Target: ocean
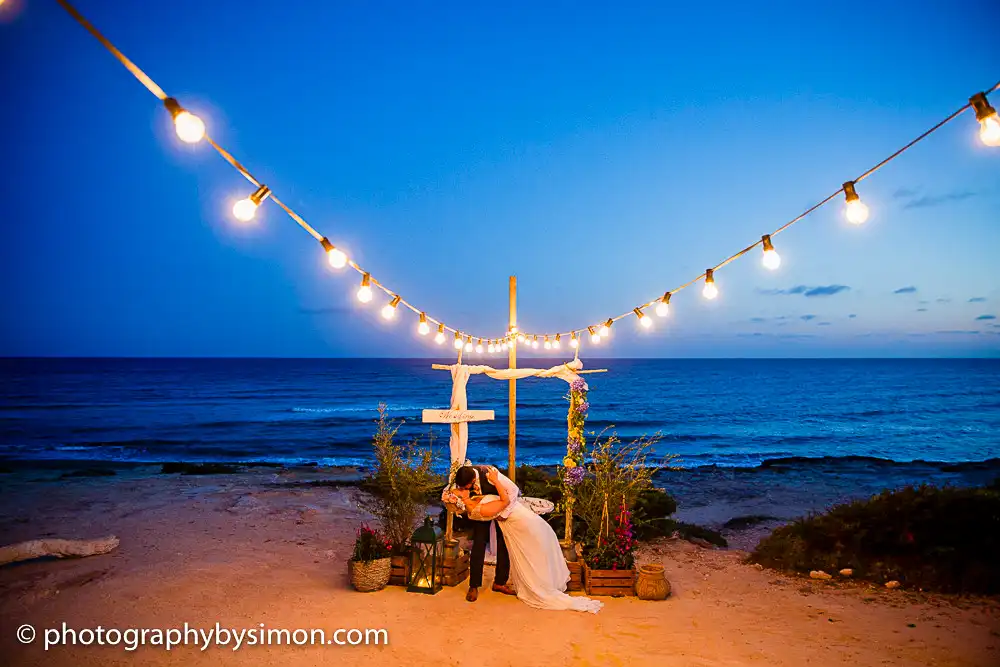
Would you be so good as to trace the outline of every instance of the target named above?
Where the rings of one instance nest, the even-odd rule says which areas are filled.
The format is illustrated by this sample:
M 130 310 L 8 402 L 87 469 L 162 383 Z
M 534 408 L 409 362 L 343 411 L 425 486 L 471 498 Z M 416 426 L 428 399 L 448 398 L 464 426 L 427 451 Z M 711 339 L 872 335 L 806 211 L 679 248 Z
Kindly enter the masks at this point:
M 623 439 L 659 434 L 658 454 L 676 456 L 672 463 L 690 474 L 666 473 L 683 495 L 698 496 L 701 486 L 724 479 L 735 492 L 765 486 L 769 498 L 783 485 L 806 489 L 824 502 L 907 483 L 980 483 L 1000 474 L 1000 359 L 840 360 L 607 360 L 587 360 L 587 368 L 606 368 L 609 372 L 585 376 L 590 386 L 588 431 L 614 433 Z M 420 422 L 421 409 L 449 406 L 450 374 L 431 369 L 432 359 L 0 359 L 0 460 L 279 462 L 288 464 L 367 465 L 379 402 L 387 404 L 391 418 L 402 420 L 398 436 L 406 440 L 434 435 L 443 466 L 447 458 L 447 428 Z M 556 465 L 565 450 L 567 385 L 559 379 L 518 381 L 518 463 Z M 469 408 L 496 410 L 496 421 L 470 424 L 469 458 L 507 467 L 507 383 L 475 375 L 469 382 Z M 522 359 L 520 365 L 549 366 L 552 359 Z

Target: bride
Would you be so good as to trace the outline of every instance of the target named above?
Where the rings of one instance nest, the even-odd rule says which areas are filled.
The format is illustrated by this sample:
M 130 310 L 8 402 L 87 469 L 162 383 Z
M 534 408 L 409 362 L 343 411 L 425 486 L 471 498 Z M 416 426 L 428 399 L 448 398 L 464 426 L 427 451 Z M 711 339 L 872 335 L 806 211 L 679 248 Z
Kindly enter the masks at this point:
M 515 501 L 513 510 L 506 519 L 497 517 L 517 494 L 515 485 L 491 466 L 486 479 L 497 488 L 499 495 L 474 496 L 470 489 L 458 489 L 454 493 L 463 499 L 469 519 L 481 521 L 499 520 L 503 522 L 502 530 L 510 558 L 512 579 L 519 599 L 530 606 L 541 609 L 585 611 L 595 613 L 603 607 L 602 602 L 584 597 L 573 597 L 565 593 L 570 576 L 557 536 L 547 522 L 525 505 Z

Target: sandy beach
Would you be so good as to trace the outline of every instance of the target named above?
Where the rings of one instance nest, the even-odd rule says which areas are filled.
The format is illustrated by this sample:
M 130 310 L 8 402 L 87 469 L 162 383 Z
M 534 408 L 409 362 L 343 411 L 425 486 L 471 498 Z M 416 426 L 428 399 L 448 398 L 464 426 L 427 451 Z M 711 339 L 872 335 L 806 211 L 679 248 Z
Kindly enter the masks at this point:
M 464 587 L 447 588 L 435 596 L 414 595 L 394 587 L 369 595 L 351 590 L 345 572 L 356 526 L 364 518 L 355 506 L 356 488 L 317 485 L 351 477 L 350 471 L 252 469 L 244 474 L 192 476 L 155 474 L 156 468 L 139 468 L 104 477 L 63 478 L 60 470 L 20 471 L 3 475 L 0 531 L 6 543 L 45 537 L 87 538 L 115 534 L 122 545 L 111 554 L 75 560 L 26 562 L 0 568 L 1 654 L 9 665 L 244 664 L 270 665 L 457 664 L 489 657 L 492 665 L 996 665 L 1000 659 L 1000 605 L 995 601 L 876 589 L 860 584 L 830 584 L 784 576 L 741 563 L 744 552 L 706 549 L 677 539 L 644 546 L 641 562 L 662 561 L 674 592 L 666 603 L 610 598 L 599 615 L 536 611 L 509 597 L 485 592 L 474 606 L 464 602 Z M 339 628 L 386 629 L 388 646 L 261 646 L 175 646 L 170 651 L 149 644 L 131 652 L 120 646 L 43 646 L 46 628 L 61 629 L 64 622 L 70 628 L 214 628 L 323 629 L 330 633 Z M 28 645 L 16 642 L 15 631 L 24 623 L 35 627 L 38 639 Z

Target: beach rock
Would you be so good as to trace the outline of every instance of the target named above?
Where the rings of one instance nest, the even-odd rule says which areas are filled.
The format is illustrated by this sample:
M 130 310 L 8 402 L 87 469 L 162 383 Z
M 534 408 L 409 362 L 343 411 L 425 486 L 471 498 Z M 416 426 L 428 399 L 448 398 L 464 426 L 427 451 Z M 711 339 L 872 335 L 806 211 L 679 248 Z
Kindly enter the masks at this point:
M 852 577 L 853 575 L 853 569 L 849 568 L 844 568 L 839 571 L 839 574 L 844 577 Z
M 258 499 L 250 495 L 242 495 L 228 508 L 228 511 L 237 514 L 243 514 L 258 511 L 265 509 L 265 503 Z
M 827 580 L 832 579 L 832 575 L 829 574 L 824 571 L 820 570 L 814 570 L 810 572 L 810 578 L 814 579 L 823 580 Z
M 762 571 L 764 568 L 763 564 L 757 563 L 755 564 L 754 565 L 755 569 Z
M 893 580 L 885 583 L 885 587 L 888 589 L 896 589 L 900 588 L 901 584 L 898 580 Z
M 702 538 L 698 537 L 689 537 L 688 541 L 696 545 L 709 549 L 715 549 L 716 546 L 710 542 Z

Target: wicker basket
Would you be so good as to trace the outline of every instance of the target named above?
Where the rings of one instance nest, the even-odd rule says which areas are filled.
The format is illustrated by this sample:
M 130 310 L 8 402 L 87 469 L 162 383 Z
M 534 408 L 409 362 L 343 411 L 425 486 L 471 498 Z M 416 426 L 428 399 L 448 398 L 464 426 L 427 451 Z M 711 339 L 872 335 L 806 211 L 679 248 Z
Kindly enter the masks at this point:
M 366 562 L 349 560 L 349 568 L 350 582 L 355 589 L 361 592 L 374 592 L 385 588 L 389 581 L 391 570 L 391 558 L 388 557 Z

